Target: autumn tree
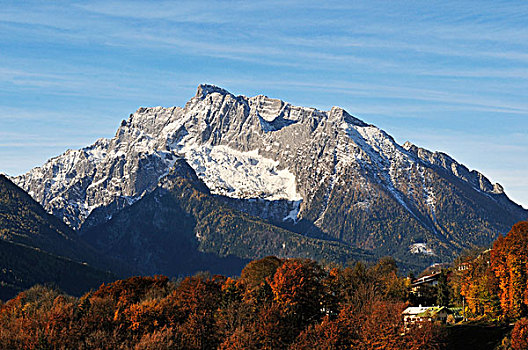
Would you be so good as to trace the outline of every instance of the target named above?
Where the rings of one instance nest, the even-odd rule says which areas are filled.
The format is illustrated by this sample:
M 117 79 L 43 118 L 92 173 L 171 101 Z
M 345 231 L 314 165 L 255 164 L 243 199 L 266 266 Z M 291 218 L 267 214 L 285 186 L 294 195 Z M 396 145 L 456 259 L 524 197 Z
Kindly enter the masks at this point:
M 476 316 L 485 315 L 492 318 L 498 317 L 501 313 L 499 298 L 499 288 L 497 279 L 491 266 L 490 257 L 490 250 L 479 249 L 466 252 L 457 261 L 449 282 L 452 292 L 451 300 L 458 305 L 462 305 L 462 299 L 464 299 L 469 315 Z
M 257 260 L 252 261 L 247 264 L 242 271 L 240 277 L 243 282 L 251 289 L 261 285 L 261 284 L 266 283 L 268 279 L 272 279 L 275 273 L 279 267 L 282 263 L 281 259 L 273 256 L 270 256 Z
M 281 307 L 283 311 L 290 313 L 299 324 L 300 327 L 319 320 L 322 315 L 322 304 L 323 290 L 322 281 L 324 274 L 320 266 L 315 262 L 311 260 L 299 259 L 289 259 L 280 266 L 275 273 L 273 279 L 270 283 L 275 303 Z
M 352 321 L 353 312 L 348 306 L 341 310 L 339 314 L 335 319 L 331 319 L 329 316 L 325 316 L 320 323 L 314 324 L 310 326 L 300 334 L 294 343 L 290 347 L 291 350 L 307 350 L 311 349 L 332 350 L 351 348 L 359 338 L 358 330 Z
M 514 319 L 528 315 L 528 221 L 516 223 L 506 236 L 500 236 L 493 245 L 493 249 L 491 253 L 491 265 L 498 280 L 498 284 L 500 289 L 500 301 L 503 312 Z
M 523 318 L 516 322 L 511 334 L 511 345 L 514 350 L 528 350 L 528 318 Z
M 182 281 L 173 294 L 175 305 L 182 317 L 183 321 L 177 327 L 181 336 L 177 343 L 177 348 L 194 349 L 214 349 L 220 344 L 220 336 L 216 323 L 215 315 L 221 301 L 221 285 L 224 279 L 196 277 L 188 277 Z

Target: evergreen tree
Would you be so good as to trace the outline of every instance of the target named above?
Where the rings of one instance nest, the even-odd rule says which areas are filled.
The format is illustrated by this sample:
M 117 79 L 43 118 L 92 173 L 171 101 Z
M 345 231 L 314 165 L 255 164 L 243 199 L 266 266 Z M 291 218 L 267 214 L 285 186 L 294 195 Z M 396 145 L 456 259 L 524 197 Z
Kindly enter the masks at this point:
M 439 277 L 437 288 L 437 299 L 436 301 L 439 306 L 447 306 L 449 305 L 450 291 L 447 278 L 447 269 L 442 269 L 441 273 Z

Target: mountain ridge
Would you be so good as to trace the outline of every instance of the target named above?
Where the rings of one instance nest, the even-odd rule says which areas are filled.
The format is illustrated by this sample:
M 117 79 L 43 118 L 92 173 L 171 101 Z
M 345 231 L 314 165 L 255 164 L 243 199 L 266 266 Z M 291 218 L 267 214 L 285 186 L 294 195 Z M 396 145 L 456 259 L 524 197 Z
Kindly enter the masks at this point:
M 0 299 L 6 300 L 19 292 L 36 284 L 51 283 L 70 293 L 78 295 L 91 288 L 98 287 L 101 283 L 111 281 L 118 277 L 109 271 L 108 260 L 100 256 L 81 240 L 76 233 L 55 216 L 49 214 L 25 192 L 4 176 L 0 174 L 0 267 Z
M 164 273 L 170 276 L 191 274 L 203 270 L 208 270 L 213 273 L 238 274 L 253 257 L 261 258 L 271 255 L 282 257 L 301 257 L 340 263 L 342 264 L 350 260 L 373 260 L 373 255 L 338 242 L 307 237 L 275 226 L 265 222 L 261 219 L 236 210 L 225 204 L 219 196 L 212 196 L 206 186 L 197 178 L 191 167 L 182 159 L 160 182 L 156 189 L 118 213 L 107 222 L 90 228 L 83 232 L 83 237 L 96 248 L 107 255 L 118 257 L 121 261 L 132 263 L 137 270 L 144 274 Z

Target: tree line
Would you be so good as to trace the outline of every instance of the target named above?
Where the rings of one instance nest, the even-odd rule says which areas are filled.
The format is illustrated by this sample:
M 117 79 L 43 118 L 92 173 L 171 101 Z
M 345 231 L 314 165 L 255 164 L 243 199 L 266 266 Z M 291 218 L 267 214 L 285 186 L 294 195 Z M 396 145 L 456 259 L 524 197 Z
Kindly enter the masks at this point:
M 280 259 L 272 256 L 250 262 L 237 278 L 201 273 L 179 280 L 171 280 L 164 276 L 134 277 L 103 285 L 79 298 L 69 296 L 52 287 L 36 286 L 0 305 L 0 348 L 7 349 L 285 349 L 293 350 L 316 349 L 440 349 L 446 347 L 448 334 L 445 327 L 434 323 L 417 324 L 409 329 L 404 328 L 401 313 L 413 301 L 409 291 L 411 279 L 400 276 L 394 258 L 382 258 L 376 264 L 355 263 L 345 267 L 324 265 L 308 259 Z M 508 235 L 498 237 L 491 250 L 470 252 L 458 258 L 451 268 L 442 272 L 433 296 L 438 304 L 466 305 L 466 317 L 494 322 L 516 322 L 513 331 L 503 344 L 503 349 L 528 349 L 528 221 L 515 224 Z
M 105 285 L 78 298 L 66 295 L 55 289 L 42 286 L 35 286 L 2 305 L 0 311 L 0 348 L 7 349 L 297 349 L 377 349 L 381 348 L 402 349 L 439 349 L 441 342 L 441 330 L 434 324 L 404 332 L 401 314 L 406 305 L 407 279 L 399 277 L 394 259 L 385 258 L 370 267 L 360 262 L 348 267 L 324 267 L 314 261 L 305 259 L 279 259 L 275 257 L 268 257 L 248 263 L 238 279 L 202 273 L 179 281 L 172 281 L 163 276 L 147 277 L 134 277 Z

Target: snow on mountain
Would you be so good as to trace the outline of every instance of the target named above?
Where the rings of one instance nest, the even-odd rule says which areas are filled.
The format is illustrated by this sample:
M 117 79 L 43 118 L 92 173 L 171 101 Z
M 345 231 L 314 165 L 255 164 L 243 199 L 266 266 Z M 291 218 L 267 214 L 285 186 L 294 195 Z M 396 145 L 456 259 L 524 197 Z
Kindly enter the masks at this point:
M 434 253 L 432 249 L 428 248 L 426 243 L 413 243 L 409 248 L 411 253 L 413 254 L 417 254 L 434 255 Z
M 292 201 L 302 200 L 296 190 L 295 176 L 286 168 L 278 171 L 278 162 L 259 155 L 258 150 L 247 152 L 241 152 L 224 145 L 215 146 L 199 145 L 195 143 L 186 144 L 181 150 L 185 156 L 185 158 L 213 193 L 236 198 L 259 198 L 270 200 L 286 199 Z

